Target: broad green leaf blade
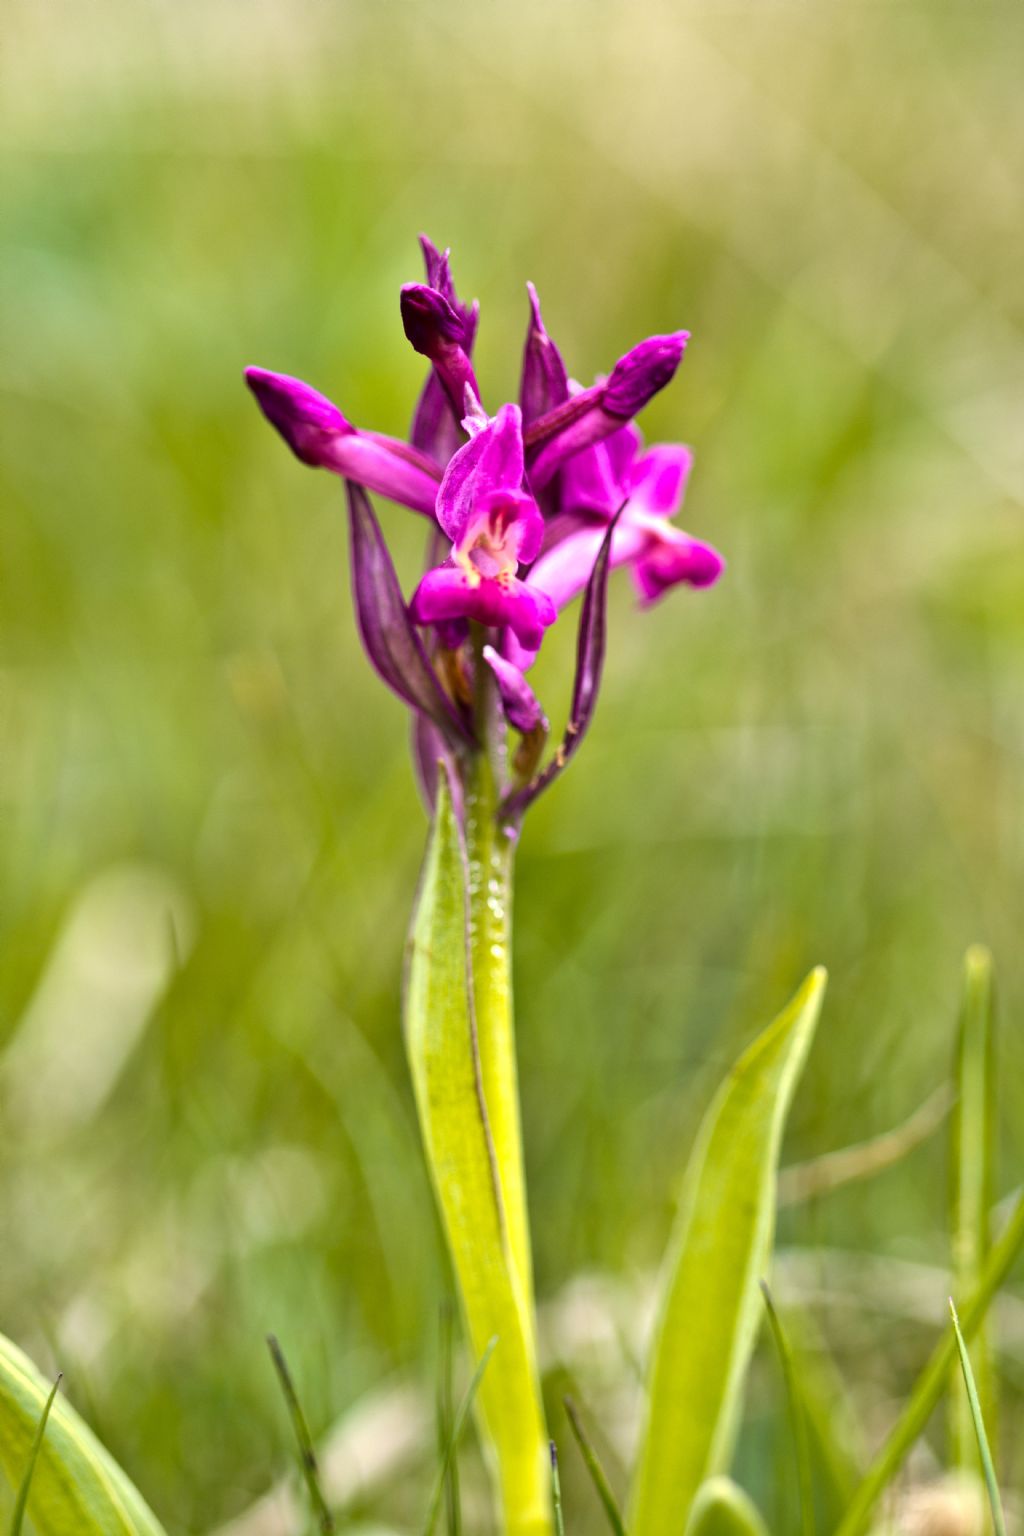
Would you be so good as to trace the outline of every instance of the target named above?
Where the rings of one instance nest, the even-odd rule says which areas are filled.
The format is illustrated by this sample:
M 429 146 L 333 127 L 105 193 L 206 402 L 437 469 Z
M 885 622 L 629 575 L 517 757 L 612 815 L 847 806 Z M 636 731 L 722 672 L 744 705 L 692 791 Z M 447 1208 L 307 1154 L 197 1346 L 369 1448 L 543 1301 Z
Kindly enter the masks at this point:
M 991 954 L 979 946 L 973 946 L 965 957 L 955 1068 L 956 1098 L 952 1128 L 951 1233 L 954 1293 L 961 1301 L 976 1288 L 991 1247 L 990 1216 L 994 1193 L 995 1092 Z M 981 1470 L 970 1404 L 962 1381 L 956 1375 L 950 1401 L 951 1458 L 955 1466 L 977 1473 Z M 985 1326 L 978 1330 L 974 1346 L 974 1368 L 981 1410 L 990 1429 L 996 1421 L 995 1374 Z
M 952 1332 L 946 1330 L 938 1341 L 899 1418 L 859 1485 L 837 1530 L 836 1536 L 861 1536 L 868 1528 L 873 1510 L 882 1493 L 898 1471 L 910 1449 L 924 1428 L 949 1383 L 950 1371 L 956 1359 L 957 1344 Z M 992 1300 L 1024 1246 L 1024 1198 L 1022 1194 L 1005 1229 L 993 1246 L 978 1285 L 961 1309 L 961 1331 L 964 1341 L 969 1340 L 983 1321 Z
M 58 1397 L 53 1403 L 33 1474 L 29 1511 L 37 1536 L 164 1536 L 163 1530 L 135 1488 L 65 1399 Z M 17 1484 L 23 1473 L 51 1387 L 16 1345 L 0 1335 L 0 1465 L 13 1486 Z
M 9 1536 L 21 1536 L 25 1513 L 35 1468 L 53 1403 L 59 1389 L 62 1377 L 58 1374 L 44 1406 L 15 1503 L 9 1530 Z
M 468 932 L 466 869 L 448 787 L 443 773 L 410 937 L 405 992 L 406 1044 L 425 1151 L 460 1292 L 471 1348 L 479 1359 L 493 1337 L 499 1342 L 478 1394 L 484 1441 L 499 1484 L 503 1517 L 508 1536 L 543 1536 L 551 1530 L 550 1463 L 538 1382 L 532 1316 L 510 1248 L 499 1170 L 485 1102 L 467 964 Z
M 759 1512 L 747 1494 L 727 1476 L 715 1476 L 702 1485 L 694 1500 L 689 1520 L 685 1527 L 685 1536 L 768 1536 L 767 1528 Z
M 991 1510 L 995 1536 L 1006 1536 L 1006 1527 L 994 1464 L 982 1412 L 975 1379 L 965 1342 L 962 1335 L 954 1302 L 950 1297 L 949 1305 L 963 1377 Z
M 648 1406 L 629 1523 L 633 1536 L 659 1536 L 684 1526 L 700 1485 L 727 1466 L 740 1411 L 744 1379 L 763 1309 L 757 1284 L 768 1263 L 774 1231 L 777 1162 L 786 1115 L 815 1031 L 825 984 L 825 972 L 813 971 L 788 1007 L 745 1053 L 715 1096 L 702 1124 L 686 1171 L 675 1234 L 669 1251 L 661 1312 L 650 1369 Z

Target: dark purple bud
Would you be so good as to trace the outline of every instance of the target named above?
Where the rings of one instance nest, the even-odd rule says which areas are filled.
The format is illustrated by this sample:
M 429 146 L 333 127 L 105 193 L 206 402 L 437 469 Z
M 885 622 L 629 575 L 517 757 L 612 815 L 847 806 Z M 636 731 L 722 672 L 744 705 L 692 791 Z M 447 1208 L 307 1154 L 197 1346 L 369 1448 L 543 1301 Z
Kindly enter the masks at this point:
M 537 294 L 533 284 L 528 282 L 527 287 L 531 311 L 531 316 L 524 351 L 520 390 L 520 401 L 524 427 L 569 399 L 568 375 L 560 352 L 546 331 Z
M 607 380 L 579 393 L 534 421 L 524 434 L 530 483 L 535 493 L 550 481 L 566 459 L 618 431 L 675 375 L 689 336 L 685 331 L 646 339 L 618 361 Z
M 303 463 L 327 469 L 431 517 L 441 476 L 438 467 L 426 456 L 404 442 L 383 435 L 356 430 L 327 398 L 298 379 L 254 367 L 246 369 L 246 380 L 264 414 Z
M 603 409 L 625 420 L 631 419 L 645 407 L 652 397 L 669 383 L 677 370 L 689 338 L 688 332 L 682 331 L 664 336 L 656 336 L 646 339 L 617 362 L 606 382 Z
M 387 546 L 367 495 L 361 487 L 349 481 L 347 486 L 350 521 L 352 582 L 358 629 L 371 662 L 386 684 L 412 708 L 435 724 L 450 744 L 461 747 L 472 744 L 472 735 L 438 680 L 419 635 L 410 618 Z
M 613 533 L 621 513 L 621 507 L 605 533 L 586 588 L 579 622 L 576 668 L 569 718 L 563 739 L 554 756 L 538 776 L 506 798 L 502 810 L 512 825 L 516 824 L 530 804 L 561 774 L 579 748 L 594 715 L 603 669 L 606 646 L 607 593 Z
M 411 432 L 411 441 L 414 447 L 427 454 L 443 468 L 465 438 L 460 426 L 462 412 L 460 403 L 454 407 L 436 372 L 432 370 L 426 382 L 414 415 Z M 467 359 L 471 357 L 478 319 L 478 304 L 463 305 L 458 298 L 451 276 L 448 250 L 441 254 L 426 235 L 420 235 L 420 243 L 424 258 L 427 286 L 437 291 L 460 319 L 463 328 L 459 340 Z
M 302 462 L 317 467 L 323 464 L 326 444 L 335 437 L 355 434 L 356 430 L 329 399 L 302 381 L 290 376 L 251 366 L 245 370 L 246 381 L 263 413 Z
M 466 327 L 462 318 L 444 296 L 434 288 L 421 284 L 411 283 L 403 286 L 401 293 L 401 314 L 406 335 L 415 350 L 430 360 L 454 410 L 461 419 L 467 385 L 478 395 L 475 377 L 464 343 Z

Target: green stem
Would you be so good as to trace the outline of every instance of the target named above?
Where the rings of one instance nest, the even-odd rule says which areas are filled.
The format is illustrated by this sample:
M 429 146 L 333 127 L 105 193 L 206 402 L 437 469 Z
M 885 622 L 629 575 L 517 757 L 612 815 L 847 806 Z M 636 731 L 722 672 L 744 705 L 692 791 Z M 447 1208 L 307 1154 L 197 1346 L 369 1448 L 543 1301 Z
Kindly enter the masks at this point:
M 525 1303 L 532 1314 L 534 1302 L 531 1250 L 523 1157 L 511 977 L 512 882 L 514 842 L 499 830 L 496 818 L 498 802 L 492 765 L 482 753 L 474 764 L 466 794 L 465 831 L 467 862 L 469 944 L 481 1078 L 502 1194 L 512 1260 Z

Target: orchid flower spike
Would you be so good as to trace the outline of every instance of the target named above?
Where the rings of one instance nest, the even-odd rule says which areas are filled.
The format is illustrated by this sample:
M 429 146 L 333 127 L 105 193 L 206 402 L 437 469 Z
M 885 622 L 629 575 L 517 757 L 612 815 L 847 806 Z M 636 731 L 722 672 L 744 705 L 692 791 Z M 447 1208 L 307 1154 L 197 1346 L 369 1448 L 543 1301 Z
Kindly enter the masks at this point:
M 674 522 L 691 471 L 692 453 L 680 444 L 660 444 L 645 450 L 633 418 L 673 377 L 685 352 L 686 331 L 650 337 L 627 352 L 606 376 L 587 388 L 572 383 L 559 349 L 548 334 L 532 284 L 518 401 L 484 410 L 472 361 L 479 309 L 458 299 L 448 257 L 423 236 L 425 281 L 406 283 L 400 295 L 401 318 L 409 343 L 430 365 L 407 441 L 352 425 L 328 398 L 292 376 L 249 367 L 245 377 L 263 413 L 302 463 L 331 470 L 348 482 L 354 601 L 360 634 L 375 669 L 414 713 L 417 765 L 430 800 L 440 759 L 455 790 L 467 782 L 479 753 L 505 765 L 501 815 L 513 834 L 527 805 L 559 774 L 577 749 L 594 713 L 605 652 L 607 583 L 612 569 L 627 566 L 644 608 L 680 585 L 696 589 L 714 585 L 725 565 L 714 547 L 684 532 Z M 541 761 L 549 726 L 525 674 L 561 614 L 582 593 L 569 718 L 563 739 L 545 766 Z M 367 492 L 379 494 L 426 517 L 432 530 L 428 567 L 406 600 Z M 506 752 L 506 731 L 519 737 L 515 751 Z

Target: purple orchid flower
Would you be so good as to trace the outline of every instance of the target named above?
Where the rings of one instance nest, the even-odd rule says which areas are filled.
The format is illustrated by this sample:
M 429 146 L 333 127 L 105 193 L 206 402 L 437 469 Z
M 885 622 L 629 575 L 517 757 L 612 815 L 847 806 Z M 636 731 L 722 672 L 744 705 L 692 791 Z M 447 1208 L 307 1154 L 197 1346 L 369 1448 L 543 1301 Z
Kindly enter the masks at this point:
M 472 360 L 479 308 L 460 302 L 452 280 L 449 255 L 421 236 L 426 281 L 403 286 L 400 311 L 407 338 L 431 366 L 414 415 L 409 442 L 353 426 L 327 397 L 291 376 L 251 367 L 245 375 L 262 411 L 302 462 L 340 474 L 348 484 L 352 579 L 357 622 L 365 648 L 379 675 L 414 713 L 414 754 L 428 800 L 432 803 L 440 761 L 458 796 L 480 751 L 496 752 L 495 732 L 509 726 L 520 739 L 505 774 L 502 821 L 513 834 L 526 807 L 559 775 L 577 750 L 593 716 L 605 654 L 607 583 L 612 568 L 628 566 L 644 607 L 677 585 L 710 586 L 724 567 L 715 549 L 674 526 L 691 466 L 690 450 L 673 444 L 643 449 L 633 418 L 674 375 L 686 347 L 686 331 L 648 338 L 619 359 L 609 375 L 586 389 L 574 384 L 544 324 L 536 291 L 529 284 L 530 314 L 518 403 L 505 403 L 491 416 L 481 406 Z M 556 617 L 583 592 L 569 723 L 547 766 L 540 765 L 549 729 L 542 707 L 525 676 Z M 375 492 L 428 517 L 431 530 L 427 568 L 407 604 L 367 492 Z
M 631 424 L 571 460 L 563 470 L 560 492 L 561 519 L 551 524 L 545 545 L 527 580 L 545 592 L 560 612 L 586 587 L 610 521 L 619 513 L 610 549 L 610 568 L 629 567 L 642 607 L 649 607 L 678 583 L 701 589 L 715 583 L 724 569 L 724 559 L 713 546 L 686 533 L 671 522 L 682 502 L 693 461 L 691 450 L 681 445 L 655 445 L 643 453 L 640 433 Z M 537 655 L 513 636 L 506 642 L 506 657 L 526 671 Z
M 440 527 L 452 541 L 451 557 L 424 575 L 412 599 L 411 614 L 420 625 L 466 619 L 494 629 L 508 629 L 525 649 L 538 650 L 545 630 L 556 618 L 555 606 L 540 586 L 522 581 L 517 574 L 521 566 L 528 566 L 539 554 L 544 535 L 544 519 L 534 499 L 523 491 L 524 457 L 520 408 L 506 403 L 494 419 L 481 425 L 474 413 L 464 418 L 471 439 L 452 457 L 437 495 L 436 514 Z

